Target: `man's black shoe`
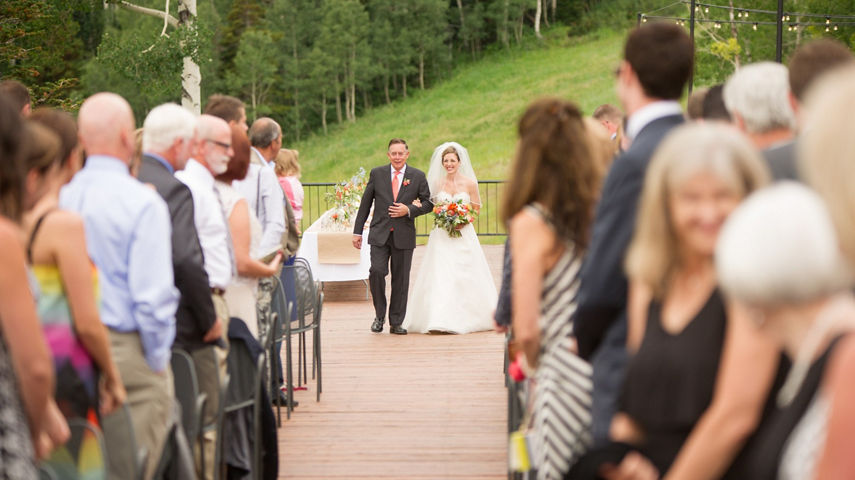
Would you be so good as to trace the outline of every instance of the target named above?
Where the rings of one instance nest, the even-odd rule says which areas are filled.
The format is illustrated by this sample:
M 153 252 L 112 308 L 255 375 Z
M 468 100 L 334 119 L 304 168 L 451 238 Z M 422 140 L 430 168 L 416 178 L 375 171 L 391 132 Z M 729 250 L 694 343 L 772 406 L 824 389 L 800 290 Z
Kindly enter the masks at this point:
M 287 392 L 283 391 L 280 390 L 279 395 L 279 405 L 283 406 L 287 406 Z M 293 407 L 297 407 L 299 405 L 299 401 L 293 400 Z M 274 397 L 273 401 L 273 405 L 276 405 L 276 400 Z
M 377 333 L 382 332 L 384 324 L 384 321 L 380 319 L 376 318 L 375 318 L 371 326 L 371 331 L 375 333 Z
M 408 331 L 400 326 L 390 326 L 390 332 L 391 334 L 402 335 L 406 335 Z

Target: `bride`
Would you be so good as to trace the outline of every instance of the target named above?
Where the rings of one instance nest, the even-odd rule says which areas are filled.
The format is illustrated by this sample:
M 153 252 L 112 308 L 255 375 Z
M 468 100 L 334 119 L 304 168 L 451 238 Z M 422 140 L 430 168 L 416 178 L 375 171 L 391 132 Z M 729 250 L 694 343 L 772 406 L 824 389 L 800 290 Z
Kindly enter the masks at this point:
M 426 251 L 413 288 L 403 326 L 408 330 L 421 333 L 438 332 L 459 334 L 493 329 L 492 312 L 497 302 L 497 294 L 493 278 L 473 225 L 468 224 L 460 229 L 461 237 L 453 239 L 444 229 L 434 228 L 430 234 Z M 431 195 L 431 201 L 436 205 L 461 200 L 472 205 L 477 212 L 481 207 L 477 181 L 466 149 L 454 142 L 447 142 L 436 148 L 432 156 L 427 178 Z

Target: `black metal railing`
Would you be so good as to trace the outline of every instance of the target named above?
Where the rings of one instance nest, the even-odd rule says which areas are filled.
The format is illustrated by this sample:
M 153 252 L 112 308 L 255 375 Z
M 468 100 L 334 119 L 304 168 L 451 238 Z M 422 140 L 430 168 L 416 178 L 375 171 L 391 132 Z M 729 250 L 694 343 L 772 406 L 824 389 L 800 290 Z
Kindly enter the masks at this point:
M 505 229 L 499 217 L 500 203 L 504 189 L 505 180 L 482 180 L 478 182 L 482 205 L 480 213 L 475 222 L 476 231 L 479 236 L 497 237 L 506 235 Z M 324 182 L 320 183 L 304 183 L 303 217 L 300 223 L 301 230 L 305 230 L 326 211 L 331 207 L 327 203 L 325 193 L 334 192 L 336 183 Z M 434 226 L 430 215 L 424 215 L 416 219 L 417 236 L 426 237 Z

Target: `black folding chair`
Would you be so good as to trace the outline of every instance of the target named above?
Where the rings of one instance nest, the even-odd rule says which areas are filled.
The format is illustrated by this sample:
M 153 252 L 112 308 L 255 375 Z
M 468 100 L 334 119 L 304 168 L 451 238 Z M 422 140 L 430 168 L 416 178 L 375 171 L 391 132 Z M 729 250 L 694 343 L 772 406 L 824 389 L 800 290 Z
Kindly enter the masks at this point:
M 109 415 L 102 417 L 101 424 L 107 458 L 107 466 L 108 476 L 111 480 L 142 479 L 145 472 L 145 467 L 149 452 L 137 446 L 133 425 L 128 406 L 125 404 Z
M 69 440 L 63 445 L 53 451 L 50 457 L 39 465 L 39 472 L 40 478 L 70 480 L 100 478 L 106 478 L 106 452 L 101 430 L 82 418 L 72 418 L 67 420 L 70 433 Z M 86 465 L 81 465 L 82 456 L 86 457 Z M 94 459 L 93 454 L 98 457 Z M 80 470 L 85 467 L 85 471 Z
M 172 352 L 171 364 L 174 382 L 175 397 L 181 408 L 182 427 L 188 444 L 191 449 L 198 443 L 201 447 L 200 438 L 203 412 L 207 401 L 207 396 L 200 389 L 195 367 L 192 357 L 184 350 L 174 348 Z M 200 448 L 202 455 L 202 472 L 204 478 L 204 449 Z

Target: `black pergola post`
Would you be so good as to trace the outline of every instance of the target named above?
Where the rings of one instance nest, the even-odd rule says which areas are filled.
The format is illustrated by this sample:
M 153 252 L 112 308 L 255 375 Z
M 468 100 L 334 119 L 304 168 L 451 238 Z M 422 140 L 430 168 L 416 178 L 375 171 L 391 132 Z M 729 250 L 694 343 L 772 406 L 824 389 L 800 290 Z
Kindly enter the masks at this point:
M 695 69 L 694 61 L 695 47 L 695 20 L 696 0 L 691 0 L 690 5 L 690 36 L 692 44 L 693 54 L 693 59 L 688 84 L 688 94 L 691 95 L 693 88 L 694 69 Z
M 776 25 L 777 29 L 776 36 L 776 60 L 778 63 L 782 63 L 782 48 L 783 26 L 783 18 L 784 12 L 783 10 L 784 4 L 783 0 L 778 0 L 777 5 L 777 16 Z

